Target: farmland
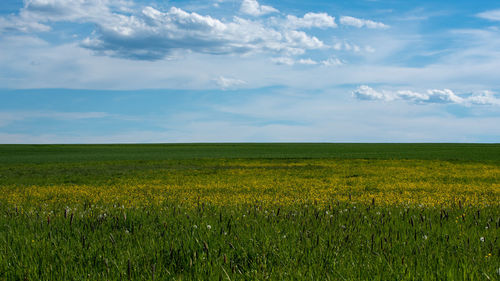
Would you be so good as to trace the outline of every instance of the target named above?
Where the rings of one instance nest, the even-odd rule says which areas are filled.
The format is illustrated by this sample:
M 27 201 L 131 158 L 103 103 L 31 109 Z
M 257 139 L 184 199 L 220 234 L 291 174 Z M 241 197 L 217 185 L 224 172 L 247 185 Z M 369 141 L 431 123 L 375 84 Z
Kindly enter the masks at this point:
M 198 280 L 286 280 L 290 279 L 335 280 L 470 280 L 494 280 L 500 277 L 500 145 L 454 144 L 181 144 L 171 145 L 0 145 L 0 280 Z

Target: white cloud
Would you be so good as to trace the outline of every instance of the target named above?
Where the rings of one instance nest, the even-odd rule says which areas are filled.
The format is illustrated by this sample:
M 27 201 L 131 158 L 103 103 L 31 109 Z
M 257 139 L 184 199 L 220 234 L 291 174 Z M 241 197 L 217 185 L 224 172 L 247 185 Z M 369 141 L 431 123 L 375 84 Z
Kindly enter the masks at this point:
M 151 7 L 143 8 L 142 14 L 133 16 L 115 15 L 113 21 L 99 24 L 99 32 L 93 37 L 89 37 L 82 42 L 82 46 L 102 54 L 144 60 L 157 60 L 163 58 L 174 50 L 187 50 L 195 52 L 213 54 L 241 54 L 253 52 L 280 52 L 290 54 L 303 54 L 306 50 L 323 48 L 324 43 L 320 40 L 301 31 L 290 30 L 280 31 L 266 26 L 259 22 L 236 17 L 230 22 L 223 22 L 210 16 L 205 16 L 194 13 L 189 13 L 181 9 L 173 7 L 167 12 L 162 12 Z
M 324 43 L 316 37 L 307 35 L 305 32 L 301 31 L 291 30 L 293 31 L 288 31 L 284 34 L 287 42 L 291 44 L 290 45 L 294 47 L 296 46 L 303 49 L 319 49 L 324 47 Z
M 365 85 L 362 85 L 356 90 L 352 93 L 355 98 L 362 100 L 387 100 L 387 99 L 384 94 L 374 90 L 374 89 Z
M 304 29 L 305 40 L 298 40 L 299 36 L 287 35 L 293 31 L 286 27 L 286 15 L 276 15 L 276 22 L 272 18 L 260 19 L 244 19 L 236 17 L 215 17 L 211 14 L 192 13 L 179 9 L 171 14 L 169 9 L 136 9 L 130 14 L 118 5 L 106 7 L 111 1 L 85 0 L 47 1 L 37 0 L 38 8 L 30 7 L 28 12 L 46 27 L 55 26 L 51 20 L 59 20 L 64 17 L 96 28 L 84 45 L 69 41 L 45 42 L 42 46 L 32 40 L 44 41 L 31 33 L 31 39 L 17 43 L 15 37 L 28 37 L 17 34 L 1 34 L 0 39 L 0 84 L 6 88 L 34 88 L 38 87 L 61 88 L 122 89 L 157 88 L 210 89 L 217 86 L 213 79 L 219 75 L 241 78 L 253 87 L 265 87 L 275 85 L 312 89 L 318 89 L 343 84 L 361 85 L 366 84 L 405 85 L 413 90 L 422 87 L 434 89 L 452 88 L 463 93 L 486 89 L 499 90 L 500 86 L 497 73 L 500 66 L 500 45 L 498 29 L 488 28 L 482 30 L 452 31 L 441 31 L 455 40 L 458 47 L 447 50 L 445 54 L 423 66 L 406 65 L 399 55 L 413 52 L 414 43 L 427 38 L 411 30 L 401 35 L 396 28 L 382 34 L 368 30 L 358 37 L 355 30 L 315 30 L 318 38 L 312 37 L 312 32 Z M 71 12 L 71 5 L 82 7 L 81 2 L 93 1 L 100 6 L 98 15 L 91 18 L 83 12 L 76 12 L 79 16 L 71 16 L 54 12 L 36 12 L 42 9 L 50 10 L 52 6 L 40 6 L 43 2 L 56 3 Z M 318 63 L 313 67 L 283 67 L 269 63 L 272 57 L 290 58 L 287 64 L 283 59 L 281 64 L 295 65 L 299 55 L 303 58 L 312 58 Z M 326 58 L 336 54 L 344 65 L 341 71 L 333 67 L 326 69 L 320 59 Z M 371 54 L 367 45 L 373 46 L 378 52 Z M 321 39 L 335 36 L 325 43 Z M 309 46 L 321 51 L 310 52 Z M 107 56 L 95 56 L 96 52 Z M 218 57 L 211 54 L 227 54 Z M 25 19 L 17 14 L 19 21 Z M 54 38 L 50 35 L 43 38 Z
M 289 55 L 301 55 L 310 50 L 319 49 L 328 47 L 318 38 L 296 29 L 307 28 L 336 28 L 335 18 L 325 13 L 307 13 L 302 17 L 289 15 L 285 18 L 267 21 L 253 20 L 234 17 L 230 20 L 223 20 L 173 7 L 166 11 L 147 6 L 142 9 L 132 1 L 120 0 L 27 0 L 17 16 L 0 17 L 0 32 L 17 31 L 49 31 L 53 22 L 95 23 L 96 30 L 81 42 L 81 46 L 91 50 L 100 55 L 112 56 L 138 60 L 161 60 L 180 50 L 208 54 L 242 54 L 268 52 Z M 241 11 L 254 16 L 278 11 L 272 7 L 260 4 L 254 0 L 244 0 L 241 5 Z M 343 17 L 344 23 L 354 20 L 357 25 L 372 28 L 387 27 L 383 24 L 349 17 Z M 344 43 L 343 49 L 361 52 L 361 48 L 355 44 Z M 367 53 L 374 49 L 368 48 Z M 339 49 L 336 44 L 333 49 Z M 216 0 L 216 4 L 222 1 Z
M 260 5 L 257 0 L 243 0 L 242 5 L 241 3 L 240 11 L 243 13 L 254 16 L 261 16 L 266 14 L 279 12 L 278 10 L 273 7 L 264 5 Z
M 334 28 L 338 26 L 335 22 L 335 17 L 330 16 L 326 13 L 307 13 L 301 18 L 297 17 L 293 15 L 288 15 L 286 25 L 290 28 L 314 28 L 312 27 L 319 28 Z
M 483 12 L 476 15 L 478 17 L 489 20 L 494 21 L 500 21 L 500 9 L 496 10 L 492 10 Z
M 493 92 L 489 91 L 484 91 L 480 93 L 475 93 L 472 95 L 468 97 L 468 101 L 473 104 L 484 105 L 500 105 L 500 98 L 497 98 Z
M 297 65 L 316 65 L 319 63 L 318 62 L 309 58 L 305 59 L 304 58 L 300 59 L 294 59 L 290 57 L 279 57 L 275 58 L 272 58 L 271 61 L 278 65 L 286 65 L 290 66 Z
M 361 50 L 361 49 L 358 45 L 354 44 L 344 43 L 344 49 L 348 51 L 360 52 Z
M 363 85 L 351 93 L 356 98 L 362 100 L 376 100 L 387 101 L 404 100 L 416 103 L 443 103 L 463 105 L 500 105 L 500 98 L 495 97 L 493 93 L 488 91 L 459 96 L 449 89 L 432 89 L 428 90 L 424 93 L 421 93 L 408 90 L 388 91 L 385 90 L 377 91 L 370 87 L 365 85 Z
M 224 77 L 225 76 L 220 76 L 215 79 L 214 80 L 217 85 L 222 89 L 225 89 L 232 88 L 245 85 L 248 82 L 239 79 Z
M 340 23 L 344 25 L 353 26 L 358 28 L 367 27 L 365 28 L 376 29 L 382 29 L 389 28 L 389 26 L 385 24 L 380 22 L 376 22 L 371 20 L 361 19 L 349 16 L 342 16 L 340 19 Z
M 424 102 L 435 103 L 447 103 L 464 104 L 467 100 L 463 98 L 456 95 L 452 90 L 448 89 L 441 90 L 437 89 L 430 89 L 432 90 L 427 90 L 427 94 L 422 95 L 423 99 L 417 96 L 410 96 L 410 99 L 414 100 L 418 102 L 420 101 Z
M 229 21 L 221 20 L 210 16 L 187 12 L 179 8 L 172 7 L 166 12 L 147 6 L 137 12 L 129 7 L 136 7 L 132 2 L 120 0 L 28 0 L 18 14 L 0 18 L 0 32 L 19 31 L 23 32 L 42 31 L 50 31 L 50 23 L 65 21 L 65 22 L 92 23 L 96 25 L 96 29 L 91 35 L 81 42 L 81 46 L 94 51 L 98 54 L 140 60 L 158 60 L 164 58 L 176 50 L 180 50 L 211 54 L 242 54 L 260 52 L 271 52 L 289 54 L 302 54 L 308 50 L 313 49 L 324 48 L 324 43 L 320 40 L 301 31 L 276 29 L 266 23 L 235 17 Z M 255 1 L 244 1 L 241 8 L 245 11 L 252 12 L 251 6 L 257 9 L 259 15 L 278 10 L 271 7 L 259 4 Z
M 299 64 L 308 65 L 315 65 L 319 63 L 309 58 L 307 59 L 300 59 L 296 62 Z
M 96 18 L 101 18 L 105 15 L 109 15 L 110 11 L 108 7 L 110 1 L 89 0 L 85 1 L 79 0 L 27 0 L 24 7 L 21 11 L 21 17 L 30 18 L 44 22 L 45 21 L 75 21 L 83 19 Z
M 79 22 L 104 23 L 111 24 L 115 20 L 116 12 L 124 12 L 131 13 L 132 2 L 124 0 L 24 0 L 24 6 L 17 16 L 9 16 L 5 18 L 0 17 L 0 32 L 13 30 L 24 32 L 45 32 L 51 29 L 49 25 L 50 22 L 58 22 L 62 21 L 71 22 Z
M 344 62 L 341 60 L 337 58 L 328 58 L 328 59 L 321 61 L 321 64 L 325 66 L 339 66 L 344 65 Z
M 39 23 L 35 21 L 22 19 L 22 18 L 10 15 L 6 17 L 0 17 L 0 33 L 11 32 L 37 32 L 41 31 L 42 32 L 49 31 L 50 27 L 44 24 Z
M 371 46 L 369 45 L 362 47 L 354 43 L 344 42 L 337 42 L 331 46 L 331 48 L 337 51 L 349 51 L 357 53 L 363 52 L 368 53 L 373 53 L 377 50 Z
M 286 65 L 290 66 L 297 65 L 313 65 L 334 66 L 339 66 L 344 64 L 340 59 L 336 58 L 329 58 L 324 60 L 318 61 L 314 60 L 310 58 L 304 59 L 294 59 L 290 57 L 277 57 L 270 60 L 276 64 L 281 65 Z

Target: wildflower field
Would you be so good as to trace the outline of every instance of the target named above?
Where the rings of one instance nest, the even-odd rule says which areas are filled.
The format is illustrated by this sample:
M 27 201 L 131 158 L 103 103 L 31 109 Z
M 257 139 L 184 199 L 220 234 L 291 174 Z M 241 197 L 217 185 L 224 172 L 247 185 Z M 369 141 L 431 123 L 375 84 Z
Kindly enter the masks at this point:
M 0 280 L 500 280 L 500 145 L 456 144 L 186 144 L 178 145 L 0 145 Z

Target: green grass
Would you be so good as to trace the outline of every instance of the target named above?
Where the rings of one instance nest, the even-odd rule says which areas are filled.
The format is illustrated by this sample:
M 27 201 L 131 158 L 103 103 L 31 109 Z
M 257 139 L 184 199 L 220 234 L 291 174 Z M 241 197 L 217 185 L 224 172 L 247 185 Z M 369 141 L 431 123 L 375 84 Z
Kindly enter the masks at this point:
M 166 205 L 161 208 L 144 208 L 131 210 L 110 207 L 102 209 L 86 207 L 81 210 L 69 210 L 65 216 L 63 209 L 55 209 L 53 213 L 20 214 L 14 209 L 4 210 L 0 222 L 0 279 L 11 280 L 148 280 L 172 280 L 422 280 L 498 280 L 499 253 L 498 208 L 436 210 L 339 204 L 334 204 L 327 207 L 301 206 L 268 209 L 255 206 L 236 208 L 213 207 L 200 205 L 195 208 L 185 208 L 174 205 Z
M 4 164 L 17 163 L 54 163 L 131 160 L 137 161 L 212 158 L 252 158 L 265 159 L 292 158 L 296 159 L 302 158 L 367 159 L 413 159 L 467 161 L 494 161 L 500 164 L 500 144 L 346 144 L 309 143 L 305 144 L 295 143 L 277 143 L 271 144 L 265 143 L 259 144 L 252 143 L 248 144 L 146 144 L 124 145 L 0 145 L 0 163 Z
M 453 191 L 455 187 L 466 188 L 456 195 L 466 197 L 480 191 L 494 203 L 499 189 L 500 144 L 195 144 L 159 145 L 0 145 L 0 274 L 0 280 L 446 280 L 500 280 L 500 204 L 478 206 L 461 204 L 431 207 L 382 204 L 382 200 L 366 203 L 343 201 L 331 197 L 326 204 L 309 203 L 278 205 L 258 200 L 260 195 L 297 196 L 313 187 L 325 191 L 332 186 L 350 189 L 338 192 L 360 197 L 364 192 L 379 196 L 389 192 L 403 192 L 406 186 L 414 186 L 417 195 L 420 186 L 436 186 L 435 194 L 441 186 Z M 59 197 L 11 203 L 4 194 L 21 194 L 28 189 L 44 191 L 53 186 L 66 190 L 83 186 L 97 186 L 105 193 L 112 187 L 126 192 L 153 197 L 173 189 L 160 189 L 172 185 L 181 186 L 195 201 L 170 200 L 156 204 L 135 204 L 95 201 L 97 193 L 68 205 Z M 207 204 L 202 198 L 218 195 L 235 196 L 247 193 L 256 194 L 254 204 Z M 140 184 L 158 189 L 134 190 Z

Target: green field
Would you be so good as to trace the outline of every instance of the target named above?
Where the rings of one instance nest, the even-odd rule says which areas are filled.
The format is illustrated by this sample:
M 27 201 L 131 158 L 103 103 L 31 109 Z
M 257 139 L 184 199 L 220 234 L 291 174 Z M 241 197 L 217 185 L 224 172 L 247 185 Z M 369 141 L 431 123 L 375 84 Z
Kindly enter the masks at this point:
M 0 280 L 410 280 L 500 280 L 500 144 L 159 144 L 149 145 L 0 145 Z
M 409 159 L 479 161 L 479 162 L 490 161 L 500 162 L 500 144 L 361 144 L 293 143 L 287 143 L 261 144 L 257 143 L 241 144 L 145 144 L 123 145 L 0 145 L 0 163 L 47 163 L 96 161 L 141 160 L 205 159 L 224 158 L 281 159 L 285 158 L 298 159 L 330 158 L 335 159 Z

